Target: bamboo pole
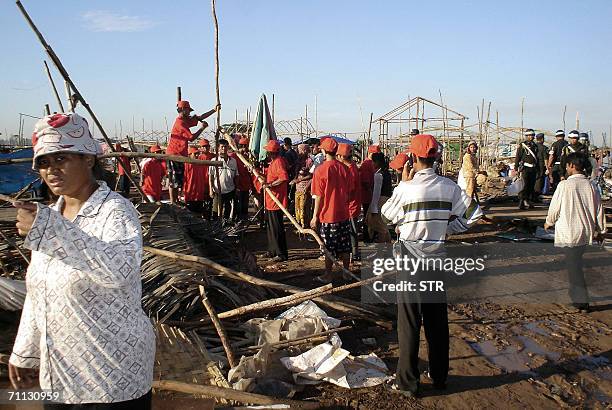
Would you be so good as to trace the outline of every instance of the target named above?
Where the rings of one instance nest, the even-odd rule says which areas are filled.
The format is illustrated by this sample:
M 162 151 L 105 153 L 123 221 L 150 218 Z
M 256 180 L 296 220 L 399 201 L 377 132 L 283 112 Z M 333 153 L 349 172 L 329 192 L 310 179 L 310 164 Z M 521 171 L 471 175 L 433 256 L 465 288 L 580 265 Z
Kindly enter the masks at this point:
M 316 402 L 310 402 L 276 398 L 271 397 L 259 394 L 250 393 L 223 387 L 191 384 L 182 382 L 166 380 L 154 380 L 152 387 L 156 389 L 173 391 L 195 395 L 203 395 L 209 397 L 221 399 L 232 400 L 240 403 L 262 405 L 286 405 L 291 408 L 302 409 L 317 409 L 321 407 L 320 403 Z
M 563 119 L 563 130 L 565 133 L 566 129 L 566 113 L 567 105 L 564 105 L 563 114 L 562 121 Z
M 358 281 L 360 280 L 357 276 L 343 266 L 329 251 L 325 246 L 323 241 L 315 231 L 311 229 L 306 229 L 299 224 L 291 214 L 283 205 L 280 201 L 272 192 L 268 187 L 264 187 L 265 193 L 267 193 L 273 201 L 301 234 L 308 234 L 312 236 L 319 245 L 325 256 L 331 260 L 333 264 L 339 267 L 344 274 L 349 276 Z M 229 138 L 229 143 L 231 147 L 235 152 L 236 156 L 240 159 L 249 171 L 256 176 L 261 183 L 264 184 L 265 180 L 253 166 L 239 151 L 235 145 L 233 139 Z M 385 301 L 376 294 L 375 295 L 383 302 Z
M 50 115 L 51 113 L 49 104 L 45 104 L 44 107 L 45 116 L 46 115 Z
M 16 4 L 19 9 L 31 28 L 34 32 L 48 55 L 64 79 L 68 84 L 70 89 L 74 92 L 76 100 L 80 102 L 89 114 L 92 119 L 99 130 L 101 131 L 103 138 L 108 145 L 110 150 L 114 152 L 115 150 L 113 145 L 106 133 L 106 132 L 93 111 L 73 82 L 60 60 L 51 47 L 46 41 L 42 34 L 38 29 L 19 0 L 16 0 Z M 144 201 L 150 202 L 149 198 L 144 193 L 139 185 L 135 184 L 130 174 L 130 170 L 124 169 L 127 177 L 140 193 Z M 119 165 L 124 168 L 123 164 Z
M 100 158 L 113 158 L 117 157 L 140 158 L 149 158 L 162 159 L 185 163 L 201 165 L 207 165 L 217 167 L 222 166 L 222 162 L 220 161 L 203 160 L 180 156 L 163 154 L 148 153 L 132 152 L 113 152 L 115 153 L 104 154 L 97 157 Z
M 223 346 L 227 357 L 230 368 L 234 368 L 237 364 L 226 332 L 218 317 L 214 308 L 208 299 L 205 290 L 204 286 L 199 285 L 199 289 L 202 300 L 203 305 L 204 305 L 215 328 Z
M 576 115 L 576 130 L 580 130 L 579 123 L 580 123 L 579 118 L 579 113 L 577 110 Z
M 50 82 L 53 92 L 57 100 L 59 106 L 60 112 L 64 112 L 64 110 L 63 105 L 56 86 L 53 79 L 47 63 L 45 60 L 43 60 L 45 68 L 46 73 Z
M 521 100 L 521 127 L 520 132 L 519 141 L 522 141 L 524 136 L 524 102 L 525 98 L 523 97 Z
M 367 138 L 367 144 L 368 146 L 372 144 L 371 135 L 372 124 L 373 118 L 373 111 L 372 113 L 371 111 L 369 124 Z M 367 150 L 367 147 L 366 148 Z
M 275 349 L 284 348 L 292 346 L 305 344 L 314 341 L 311 339 L 318 339 L 322 338 L 327 339 L 326 336 L 343 331 L 352 329 L 352 326 L 344 326 L 335 328 L 325 331 L 304 336 L 289 340 L 285 340 L 276 342 L 253 346 L 251 346 L 240 349 L 240 353 L 248 353 L 255 350 L 256 351 L 262 348 L 267 347 Z
M 182 99 L 182 91 L 180 86 L 177 86 L 177 101 L 181 101 Z
M 220 105 L 220 95 L 219 72 L 219 30 L 218 21 L 216 13 L 216 0 L 211 0 L 211 5 L 215 34 L 214 46 L 215 54 L 215 85 L 217 109 L 215 139 L 215 157 L 218 162 L 219 160 L 219 138 L 221 130 Z M 217 194 L 217 212 L 222 220 L 221 209 L 221 188 L 219 170 L 217 166 L 215 169 L 215 176 L 217 184 L 217 188 L 219 191 Z M 228 139 L 233 141 L 231 137 Z
M 27 264 L 31 263 L 29 259 L 21 248 L 13 240 L 8 237 L 0 230 L 0 235 L 5 241 L 7 243 L 14 248 L 15 248 L 20 255 L 25 261 Z
M 69 83 L 65 79 L 64 83 L 66 95 L 68 102 L 69 111 L 73 113 L 74 113 L 74 108 L 75 108 Z
M 142 250 L 157 255 L 167 257 L 180 262 L 190 262 L 197 263 L 211 269 L 220 274 L 235 280 L 241 280 L 256 285 L 279 290 L 290 293 L 299 293 L 305 291 L 301 288 L 256 277 L 247 274 L 243 272 L 237 271 L 219 264 L 209 259 L 199 256 L 185 254 L 144 246 Z M 386 311 L 371 305 L 368 310 L 356 304 L 352 301 L 342 299 L 337 297 L 333 299 L 319 297 L 314 300 L 339 312 L 346 313 L 359 313 L 362 318 L 385 327 L 388 326 L 386 322 L 379 321 L 371 316 L 374 314 L 386 315 Z

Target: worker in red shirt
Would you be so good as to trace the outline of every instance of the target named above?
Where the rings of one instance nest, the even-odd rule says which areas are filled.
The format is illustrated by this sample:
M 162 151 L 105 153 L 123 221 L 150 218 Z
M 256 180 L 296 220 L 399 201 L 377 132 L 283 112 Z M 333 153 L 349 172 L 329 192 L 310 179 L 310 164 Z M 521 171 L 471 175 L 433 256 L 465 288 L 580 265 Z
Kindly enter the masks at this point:
M 205 195 L 205 189 L 208 185 L 206 178 L 208 174 L 204 169 L 205 165 L 193 164 L 185 163 L 184 172 L 184 178 L 183 193 L 187 209 L 198 214 L 203 214 L 203 203 Z M 197 147 L 189 147 L 188 150 L 189 158 L 198 159 L 199 151 Z
M 131 167 L 130 158 L 126 157 L 117 157 L 117 172 L 119 176 L 117 183 L 116 191 L 120 192 L 125 198 L 129 198 L 129 194 L 131 185 L 130 181 L 127 175 L 131 176 Z M 115 152 L 123 152 L 125 151 L 119 142 L 115 144 Z
M 360 176 L 358 167 L 352 158 L 352 145 L 342 143 L 338 145 L 337 153 L 337 157 L 340 162 L 348 167 L 349 171 L 349 176 L 348 185 L 354 187 L 349 198 L 348 208 L 351 227 L 351 245 L 352 261 L 361 261 L 361 256 L 358 243 L 358 236 L 357 221 L 361 211 L 361 190 L 358 188 L 360 183 Z
M 142 190 L 152 202 L 158 202 L 161 200 L 162 186 L 162 180 L 166 172 L 166 166 L 164 161 L 154 158 L 145 158 L 141 163 Z M 148 151 L 152 153 L 161 153 L 161 149 L 158 145 L 154 145 Z
M 263 188 L 269 188 L 282 205 L 286 208 L 288 204 L 288 183 L 289 179 L 287 162 L 280 155 L 281 146 L 277 140 L 270 140 L 265 147 L 268 154 L 270 162 L 266 172 L 266 181 L 263 185 Z M 269 256 L 276 262 L 285 261 L 288 259 L 288 254 L 284 224 L 284 216 L 283 212 L 273 200 L 267 192 L 264 192 L 264 199 L 267 221 L 267 232 Z
M 356 186 L 347 183 L 350 179 L 350 172 L 347 166 L 336 160 L 338 144 L 333 138 L 326 138 L 320 142 L 320 148 L 325 154 L 325 161 L 315 170 L 312 181 L 311 190 L 314 201 L 314 211 L 310 225 L 312 229 L 316 230 L 320 223 L 319 232 L 327 249 L 336 259 L 341 259 L 345 269 L 349 268 L 351 248 L 351 233 L 349 209 L 349 201 Z M 329 283 L 333 280 L 333 260 L 325 257 L 325 274 L 315 278 L 318 282 Z
M 204 119 L 216 112 L 220 109 L 220 105 L 209 111 L 200 115 L 191 115 L 192 109 L 188 101 L 178 101 L 177 110 L 179 114 L 173 125 L 166 153 L 170 155 L 188 156 L 188 143 L 193 141 L 199 137 L 208 125 Z M 178 201 L 179 191 L 183 186 L 184 170 L 184 163 L 169 161 L 168 165 L 170 202 L 174 204 Z M 202 122 L 196 132 L 192 133 L 189 128 L 197 126 L 198 122 Z
M 379 145 L 372 145 L 368 147 L 368 154 L 367 158 L 363 160 L 359 169 L 360 173 L 360 193 L 363 212 L 365 217 L 369 208 L 372 197 L 372 193 L 374 185 L 374 166 L 371 157 L 374 153 L 380 153 L 381 151 Z M 364 218 L 362 229 L 364 242 L 371 242 L 371 239 L 368 230 L 366 218 Z
M 238 168 L 238 176 L 236 190 L 235 213 L 236 218 L 241 221 L 248 221 L 249 196 L 252 186 L 252 182 L 251 175 L 244 164 L 233 151 L 232 153 L 228 154 L 236 160 Z M 245 137 L 241 137 L 238 142 L 238 150 L 244 157 L 248 157 L 248 153 L 249 139 Z
M 212 198 L 210 194 L 209 175 L 210 169 L 208 165 L 202 165 L 203 172 L 205 177 L 205 179 L 203 183 L 204 195 L 202 211 L 203 218 L 209 220 L 212 216 Z M 199 140 L 199 153 L 198 159 L 203 160 L 212 160 L 216 156 L 210 152 L 210 142 L 204 138 Z

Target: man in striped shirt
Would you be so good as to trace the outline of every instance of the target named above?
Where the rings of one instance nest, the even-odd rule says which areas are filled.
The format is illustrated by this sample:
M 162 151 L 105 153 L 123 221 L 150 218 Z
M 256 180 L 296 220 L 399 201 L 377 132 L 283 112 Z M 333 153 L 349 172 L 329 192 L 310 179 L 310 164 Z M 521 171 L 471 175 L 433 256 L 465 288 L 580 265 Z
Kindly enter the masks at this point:
M 433 168 L 439 144 L 432 135 L 416 135 L 412 140 L 409 151 L 414 163 L 412 180 L 399 182 L 391 197 L 383 206 L 381 210 L 384 218 L 396 226 L 403 255 L 420 259 L 443 256 L 446 234 L 464 232 L 482 216 L 482 212 L 476 201 L 471 198 L 454 182 L 436 174 Z M 419 387 L 418 355 L 421 323 L 425 326 L 428 346 L 429 366 L 429 373 L 435 388 L 445 388 L 449 364 L 449 335 L 446 296 L 444 291 L 436 295 L 435 299 L 426 303 L 429 296 L 422 292 L 398 292 L 398 338 L 400 351 L 394 388 L 409 396 L 415 396 Z M 425 279 L 434 277 L 441 272 L 416 272 L 417 278 L 421 273 Z M 397 279 L 406 271 L 400 271 Z

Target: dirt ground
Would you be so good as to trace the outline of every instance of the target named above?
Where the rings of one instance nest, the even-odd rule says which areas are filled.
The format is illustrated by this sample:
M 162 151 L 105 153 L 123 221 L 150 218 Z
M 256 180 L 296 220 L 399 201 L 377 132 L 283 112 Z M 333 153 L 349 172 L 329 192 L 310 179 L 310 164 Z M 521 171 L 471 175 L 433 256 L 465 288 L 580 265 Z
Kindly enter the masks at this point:
M 603 409 L 612 407 L 612 304 L 599 303 L 590 313 L 580 313 L 566 306 L 555 304 L 509 304 L 479 303 L 449 306 L 450 338 L 450 372 L 447 389 L 443 391 L 434 390 L 430 381 L 423 375 L 421 379 L 422 393 L 418 399 L 407 399 L 390 392 L 381 386 L 355 390 L 347 390 L 325 383 L 307 388 L 294 398 L 319 400 L 327 408 L 392 409 L 415 408 L 433 409 L 438 408 L 590 408 Z M 266 278 L 308 288 L 321 286 L 312 279 L 324 271 L 324 261 L 318 260 L 319 250 L 315 243 L 298 237 L 287 224 L 289 260 L 283 263 L 270 263 L 263 255 L 266 248 L 266 232 L 252 225 L 243 240 L 255 255 Z M 354 329 L 340 334 L 344 347 L 354 355 L 374 352 L 385 361 L 391 372 L 395 371 L 398 354 L 397 339 L 392 320 L 386 328 L 359 321 L 345 322 L 354 324 Z M 542 222 L 546 213 L 544 205 L 528 211 L 516 211 L 514 203 L 493 204 L 486 212 L 492 222 L 484 222 L 469 233 L 454 238 L 463 241 L 493 241 L 496 233 L 504 229 L 504 223 L 518 216 Z M 0 353 L 9 353 L 15 333 L 18 315 L 3 313 L 0 317 Z M 197 401 L 181 402 L 156 395 L 156 408 L 200 408 Z M 421 370 L 427 369 L 427 347 L 421 333 Z M 359 300 L 360 291 L 350 291 L 340 296 Z M 6 385 L 5 367 L 0 365 L 0 382 Z M 365 338 L 375 338 L 376 346 L 368 346 L 361 341 Z M 0 217 L 11 217 L 5 210 Z

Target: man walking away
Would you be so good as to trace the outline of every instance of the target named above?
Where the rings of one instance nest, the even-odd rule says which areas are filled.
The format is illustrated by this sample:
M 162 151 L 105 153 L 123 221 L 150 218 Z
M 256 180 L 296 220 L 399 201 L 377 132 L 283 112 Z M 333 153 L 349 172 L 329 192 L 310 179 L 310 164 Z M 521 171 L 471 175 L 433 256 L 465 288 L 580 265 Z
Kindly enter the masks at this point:
M 177 111 L 179 114 L 174 123 L 171 132 L 170 138 L 166 152 L 169 155 L 177 155 L 186 157 L 188 154 L 188 143 L 193 141 L 199 137 L 208 125 L 204 120 L 205 119 L 220 109 L 220 105 L 209 111 L 198 116 L 191 116 L 192 109 L 188 101 L 178 101 L 177 106 Z M 179 162 L 168 161 L 169 191 L 170 201 L 173 205 L 178 202 L 179 192 L 183 185 L 184 173 L 184 164 Z M 201 125 L 195 133 L 191 133 L 190 128 L 195 126 L 201 121 Z
M 229 157 L 228 152 L 229 144 L 225 139 L 221 139 L 217 148 L 219 155 L 219 159 L 224 164 L 218 168 L 219 180 L 219 187 L 217 181 L 217 173 L 214 169 L 209 171 L 209 183 L 211 191 L 211 197 L 216 193 L 219 206 L 219 216 L 225 220 L 229 220 L 231 216 L 232 206 L 235 197 L 237 182 L 239 174 L 236 159 Z
M 267 235 L 269 256 L 273 258 L 272 260 L 278 262 L 288 260 L 288 253 L 285 232 L 283 212 L 277 204 L 273 201 L 268 192 L 264 192 L 264 201 L 266 210 L 267 224 Z M 266 171 L 266 181 L 262 186 L 262 190 L 267 187 L 286 209 L 288 203 L 288 183 L 289 179 L 286 161 L 280 155 L 281 147 L 277 140 L 270 140 L 265 148 L 268 153 L 270 163 Z
M 482 212 L 476 201 L 468 196 L 458 185 L 449 179 L 436 174 L 433 168 L 438 144 L 432 135 L 418 135 L 412 138 L 409 150 L 414 164 L 412 180 L 400 183 L 395 189 L 391 197 L 382 207 L 382 216 L 396 227 L 404 256 L 419 255 L 425 257 L 433 257 L 444 254 L 444 243 L 447 234 L 462 232 L 472 225 L 482 216 Z M 444 291 L 438 293 L 433 303 L 421 303 L 428 295 L 405 291 L 398 293 L 398 320 L 397 329 L 400 352 L 394 389 L 407 396 L 413 396 L 417 394 L 420 382 L 418 365 L 419 355 L 420 328 L 423 323 L 428 346 L 429 372 L 435 388 L 445 389 L 449 365 L 449 335 L 446 297 Z M 416 273 L 430 275 L 431 271 Z M 400 276 L 409 272 L 400 271 Z
M 368 243 L 372 240 L 370 237 L 366 217 L 372 198 L 372 193 L 374 185 L 374 165 L 372 161 L 372 155 L 381 152 L 379 145 L 372 145 L 368 147 L 367 158 L 363 160 L 359 168 L 360 178 L 362 210 L 364 215 L 362 229 L 364 242 Z
M 349 170 L 347 166 L 336 160 L 336 154 L 339 144 L 332 138 L 326 138 L 321 143 L 320 147 L 325 154 L 326 158 L 324 163 L 316 169 L 312 181 L 312 194 L 314 201 L 314 211 L 310 226 L 315 231 L 320 223 L 320 234 L 328 251 L 336 258 L 341 259 L 345 269 L 349 269 L 351 246 L 351 232 L 349 212 L 349 199 L 353 188 L 349 182 Z M 325 256 L 325 274 L 316 278 L 316 280 L 325 283 L 330 283 L 333 279 L 333 261 Z
M 555 226 L 555 247 L 564 248 L 568 273 L 569 293 L 573 306 L 587 312 L 589 308 L 589 299 L 583 271 L 583 256 L 586 246 L 592 244 L 594 239 L 601 241 L 606 230 L 604 212 L 599 193 L 592 184 L 584 173 L 588 160 L 582 153 L 575 152 L 568 155 L 566 159 L 566 180 L 560 182 L 551 201 L 544 229 Z
M 544 192 L 546 174 L 547 166 L 546 168 L 548 148 L 544 143 L 544 134 L 539 132 L 536 136 L 536 145 L 537 151 L 536 153 L 538 161 L 536 181 L 532 200 L 536 203 L 541 203 L 542 201 L 540 197 Z
M 351 245 L 352 261 L 361 261 L 361 256 L 358 241 L 358 236 L 357 221 L 361 211 L 361 197 L 359 169 L 356 164 L 352 159 L 352 145 L 342 143 L 338 145 L 337 155 L 341 163 L 348 167 L 349 171 L 349 179 L 348 184 L 352 189 L 349 199 L 348 208 L 351 227 Z
M 561 158 L 563 154 L 564 147 L 568 144 L 565 138 L 565 134 L 563 130 L 557 130 L 555 134 L 556 140 L 552 145 L 548 153 L 549 154 L 547 167 L 549 172 L 549 179 L 551 188 L 551 192 L 554 192 L 564 173 L 561 167 Z
M 118 186 L 118 190 L 124 198 L 129 198 L 129 194 L 131 185 L 128 175 L 132 176 L 131 175 L 131 166 L 129 157 L 117 157 L 117 170 L 119 177 L 117 185 Z M 115 150 L 118 152 L 124 152 L 124 150 L 120 143 L 115 143 Z
M 515 168 L 520 174 L 524 183 L 524 188 L 519 194 L 519 209 L 533 208 L 533 205 L 528 202 L 532 200 L 538 169 L 537 148 L 533 140 L 535 135 L 534 129 L 527 129 L 524 134 L 527 140 L 519 144 L 516 155 L 515 162 Z

